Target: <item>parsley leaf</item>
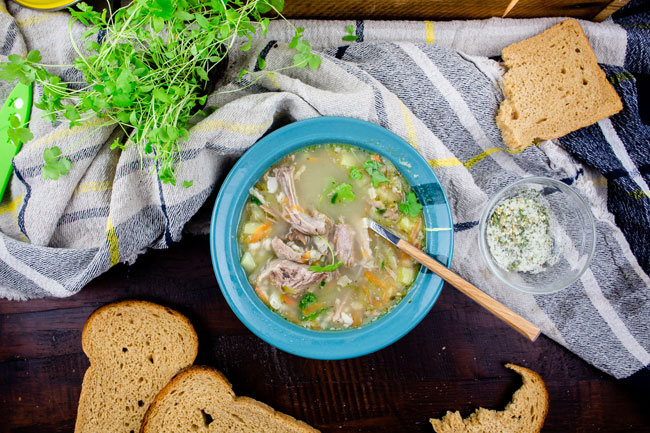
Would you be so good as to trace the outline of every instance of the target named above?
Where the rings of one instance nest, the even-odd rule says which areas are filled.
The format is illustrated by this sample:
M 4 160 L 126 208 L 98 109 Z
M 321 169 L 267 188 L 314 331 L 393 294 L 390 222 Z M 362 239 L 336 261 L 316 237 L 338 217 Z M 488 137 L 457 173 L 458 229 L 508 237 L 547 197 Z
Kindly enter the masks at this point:
M 352 189 L 352 185 L 348 183 L 342 183 L 337 185 L 334 189 L 334 193 L 331 200 L 331 203 L 334 204 L 338 202 L 350 202 L 354 201 L 356 197 Z
M 309 306 L 317 301 L 317 299 L 316 295 L 310 292 L 307 292 L 298 303 L 298 307 L 302 310 L 303 310 Z
M 44 149 L 43 154 L 43 158 L 46 164 L 44 166 L 42 170 L 42 175 L 43 179 L 48 179 L 57 180 L 60 175 L 64 175 L 68 173 L 70 169 L 71 163 L 67 158 L 63 156 L 61 150 L 57 145 L 53 147 Z
M 301 321 L 310 321 L 315 319 L 322 313 L 326 311 L 327 311 L 328 307 L 324 307 L 310 314 L 306 315 L 303 314 L 301 317 Z
M 347 33 L 343 38 L 344 41 L 355 41 L 359 38 L 358 37 L 355 33 L 355 27 L 352 25 L 348 25 L 346 28 L 346 33 Z
M 331 272 L 335 270 L 340 266 L 343 265 L 343 261 L 340 261 L 326 266 L 319 266 L 313 265 L 309 267 L 309 270 L 315 272 Z
M 382 183 L 388 183 L 388 179 L 380 170 L 382 164 L 376 161 L 372 160 L 367 160 L 363 165 L 363 167 L 367 173 L 371 176 L 372 183 L 374 187 L 378 186 Z
M 362 170 L 357 167 L 350 167 L 349 174 L 349 178 L 352 180 L 359 180 L 363 178 L 363 174 Z
M 404 214 L 411 217 L 417 217 L 420 213 L 422 209 L 422 205 L 418 202 L 417 197 L 413 191 L 410 191 L 406 196 L 406 200 L 399 203 L 399 210 Z

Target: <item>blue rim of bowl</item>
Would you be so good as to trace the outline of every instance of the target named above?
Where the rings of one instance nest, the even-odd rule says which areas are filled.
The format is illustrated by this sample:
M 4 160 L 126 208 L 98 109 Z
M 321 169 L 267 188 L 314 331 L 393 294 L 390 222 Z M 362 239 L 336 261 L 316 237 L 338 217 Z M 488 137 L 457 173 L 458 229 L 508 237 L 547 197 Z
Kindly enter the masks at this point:
M 390 131 L 371 123 L 351 118 L 333 117 L 321 117 L 296 122 L 283 127 L 262 138 L 239 159 L 223 182 L 213 209 L 210 231 L 210 249 L 214 272 L 224 297 L 233 311 L 249 330 L 268 343 L 286 352 L 307 358 L 332 360 L 352 358 L 377 351 L 398 340 L 416 326 L 428 313 L 442 290 L 443 280 L 423 267 L 403 300 L 388 313 L 369 324 L 355 329 L 334 331 L 320 331 L 310 330 L 288 321 L 269 309 L 256 295 L 241 266 L 236 234 L 245 202 L 249 196 L 249 190 L 269 168 L 290 153 L 309 146 L 326 143 L 347 144 L 363 148 L 389 159 L 402 173 L 423 205 L 425 227 L 443 229 L 426 232 L 426 251 L 447 266 L 451 263 L 453 251 L 453 222 L 446 195 L 433 171 L 419 153 L 408 143 Z
M 596 229 L 595 220 L 589 204 L 575 189 L 563 182 L 553 178 L 540 176 L 534 176 L 520 179 L 508 185 L 497 192 L 486 204 L 479 220 L 479 233 L 478 237 L 481 254 L 491 273 L 507 286 L 522 292 L 535 295 L 544 295 L 556 293 L 570 286 L 578 280 L 589 268 L 592 262 L 595 251 L 596 243 Z M 498 201 L 502 200 L 507 192 L 517 187 L 517 186 L 533 183 L 540 184 L 549 183 L 573 197 L 586 209 L 592 232 L 592 245 L 588 255 L 588 259 L 581 271 L 574 276 L 567 284 L 554 290 L 546 291 L 533 291 L 513 284 L 502 277 L 496 270 L 497 266 L 491 258 L 492 257 L 484 238 L 484 231 L 486 228 L 487 221 Z

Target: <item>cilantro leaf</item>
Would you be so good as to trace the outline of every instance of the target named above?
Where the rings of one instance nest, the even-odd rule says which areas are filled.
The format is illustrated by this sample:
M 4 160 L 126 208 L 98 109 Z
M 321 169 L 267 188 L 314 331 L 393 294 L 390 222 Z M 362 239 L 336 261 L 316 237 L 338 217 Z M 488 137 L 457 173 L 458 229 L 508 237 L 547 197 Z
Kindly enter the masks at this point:
M 359 38 L 358 37 L 355 33 L 355 27 L 352 25 L 348 25 L 346 28 L 346 33 L 347 33 L 343 38 L 344 41 L 355 41 Z
M 298 307 L 302 310 L 303 310 L 309 306 L 317 301 L 317 299 L 316 295 L 310 292 L 307 292 L 301 299 L 298 304 Z
M 301 317 L 301 321 L 310 321 L 315 319 L 321 314 L 326 311 L 327 311 L 328 307 L 324 307 L 310 314 L 304 315 L 304 313 Z
M 188 188 L 190 188 L 193 184 L 193 180 L 187 181 L 188 180 L 184 181 L 183 182 L 183 187 L 187 189 Z
M 326 266 L 319 266 L 313 265 L 309 267 L 309 270 L 315 272 L 331 272 L 335 270 L 340 266 L 343 265 L 343 261 L 340 261 Z
M 334 204 L 338 202 L 350 202 L 354 201 L 356 197 L 352 189 L 352 185 L 348 183 L 342 183 L 337 185 L 334 189 L 334 193 L 331 200 L 331 203 Z
M 263 203 L 256 197 L 251 195 L 251 202 L 259 206 Z
M 363 174 L 362 170 L 357 167 L 350 167 L 349 174 L 349 178 L 352 180 L 359 180 L 363 178 Z
M 33 135 L 28 128 L 11 128 L 7 130 L 8 136 L 17 147 L 20 143 L 26 143 L 32 139 Z
M 378 186 L 382 183 L 388 183 L 388 179 L 380 170 L 382 164 L 376 161 L 372 160 L 367 160 L 363 165 L 363 167 L 367 173 L 371 176 L 372 183 L 374 187 Z
M 422 209 L 422 205 L 418 201 L 417 197 L 413 191 L 410 191 L 406 196 L 405 201 L 398 204 L 400 211 L 404 214 L 411 217 L 417 217 L 420 213 Z
M 70 160 L 63 156 L 61 150 L 57 145 L 53 147 L 44 149 L 43 154 L 43 158 L 46 164 L 44 166 L 42 170 L 42 175 L 43 179 L 48 179 L 57 180 L 60 175 L 64 175 L 69 172 L 71 165 Z

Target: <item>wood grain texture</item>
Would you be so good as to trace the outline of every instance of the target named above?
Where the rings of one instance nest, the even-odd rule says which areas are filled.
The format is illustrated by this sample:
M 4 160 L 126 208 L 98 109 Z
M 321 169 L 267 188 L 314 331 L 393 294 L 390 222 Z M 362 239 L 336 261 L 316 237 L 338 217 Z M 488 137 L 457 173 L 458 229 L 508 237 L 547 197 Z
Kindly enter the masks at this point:
M 376 0 L 372 1 L 362 0 L 285 0 L 284 14 L 289 18 L 312 19 L 381 19 L 422 20 L 481 19 L 503 16 L 511 2 L 510 0 L 491 0 L 485 1 L 463 0 Z M 598 0 L 589 1 L 571 0 L 519 0 L 507 16 L 513 18 L 526 18 L 550 16 L 563 16 L 587 19 L 592 19 L 597 16 L 604 19 L 623 5 L 626 1 Z
M 199 332 L 199 354 L 196 363 L 220 368 L 233 384 L 235 393 L 252 397 L 321 429 L 325 433 L 358 433 L 433 432 L 427 419 L 444 415 L 446 410 L 460 410 L 465 417 L 479 406 L 501 410 L 521 383 L 517 375 L 502 366 L 508 361 L 536 370 L 546 382 L 550 396 L 550 410 L 542 432 L 650 432 L 650 415 L 647 410 L 648 388 L 636 390 L 630 381 L 618 381 L 600 372 L 544 336 L 532 344 L 454 288 L 446 287 L 430 313 L 416 328 L 398 342 L 374 354 L 344 361 L 314 361 L 287 354 L 261 341 L 243 326 L 228 307 L 217 286 L 210 260 L 208 239 L 204 236 L 186 239 L 168 250 L 148 252 L 131 267 L 118 265 L 71 298 L 37 300 L 23 303 L 0 300 L 0 432 L 25 433 L 72 432 L 82 379 L 89 362 L 81 350 L 81 331 L 86 318 L 98 307 L 108 302 L 131 298 L 151 300 L 174 308 L 188 316 Z
M 517 331 L 533 342 L 539 337 L 541 330 L 536 326 L 507 307 L 494 299 L 481 290 L 414 246 L 401 239 L 396 246 L 438 275 L 445 281 L 466 295 Z

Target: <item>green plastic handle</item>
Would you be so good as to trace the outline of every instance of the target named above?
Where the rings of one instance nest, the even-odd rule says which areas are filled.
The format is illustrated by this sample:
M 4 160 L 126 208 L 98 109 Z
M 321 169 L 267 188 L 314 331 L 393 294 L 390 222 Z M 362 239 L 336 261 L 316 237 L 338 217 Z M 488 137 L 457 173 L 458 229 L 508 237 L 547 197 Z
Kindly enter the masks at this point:
M 15 144 L 9 139 L 8 132 L 10 125 L 10 118 L 15 115 L 20 121 L 23 128 L 28 123 L 31 114 L 33 89 L 32 91 L 32 85 L 26 85 L 18 83 L 9 95 L 4 104 L 0 110 L 0 200 L 3 196 L 13 171 L 12 163 L 13 158 L 21 148 L 22 143 Z

